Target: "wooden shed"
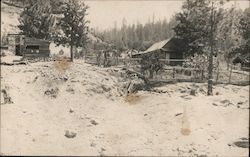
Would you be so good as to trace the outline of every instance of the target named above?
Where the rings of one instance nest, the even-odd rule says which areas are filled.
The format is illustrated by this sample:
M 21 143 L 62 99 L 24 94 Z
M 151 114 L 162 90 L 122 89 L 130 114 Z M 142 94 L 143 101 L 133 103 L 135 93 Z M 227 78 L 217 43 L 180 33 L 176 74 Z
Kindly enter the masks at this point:
M 241 64 L 241 68 L 244 69 L 245 68 L 249 69 L 250 67 L 250 54 L 248 53 L 241 55 L 239 54 L 234 57 L 236 58 L 233 58 L 232 62 L 233 64 L 237 64 L 240 63 Z
M 50 42 L 46 40 L 37 39 L 35 38 L 25 37 L 24 35 L 18 34 L 9 34 L 8 36 L 9 50 L 13 52 L 15 55 L 22 56 L 26 58 L 44 58 L 49 57 L 50 53 L 50 49 L 49 48 Z
M 40 57 L 44 58 L 49 57 L 50 53 L 50 49 L 49 48 L 50 42 L 46 40 L 42 40 L 38 39 L 25 37 L 24 46 L 25 44 L 23 54 L 24 57 Z
M 184 59 L 183 52 L 178 51 L 178 46 L 180 46 L 180 41 L 176 38 L 169 38 L 169 39 L 158 42 L 154 44 L 145 51 L 137 53 L 132 55 L 133 58 L 140 58 L 144 56 L 145 58 L 145 56 L 153 58 L 158 57 L 156 58 L 168 60 L 170 59 L 174 61 L 170 61 L 169 64 L 174 65 L 178 64 L 182 64 L 182 60 Z

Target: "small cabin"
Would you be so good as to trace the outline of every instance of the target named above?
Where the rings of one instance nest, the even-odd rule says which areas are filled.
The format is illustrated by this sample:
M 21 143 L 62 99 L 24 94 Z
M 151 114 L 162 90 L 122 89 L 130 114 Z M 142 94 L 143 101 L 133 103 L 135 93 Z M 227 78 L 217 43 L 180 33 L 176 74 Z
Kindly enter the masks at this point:
M 46 40 L 42 40 L 40 39 L 27 37 L 23 35 L 19 34 L 8 34 L 8 36 L 9 50 L 18 56 L 22 56 L 26 58 L 46 58 L 50 56 L 50 52 L 49 45 L 50 47 L 50 42 Z
M 178 51 L 178 46 L 180 45 L 180 41 L 176 38 L 172 38 L 158 42 L 154 44 L 146 50 L 145 51 L 134 54 L 132 54 L 132 58 L 137 58 L 148 57 L 161 59 L 166 60 L 170 60 L 168 63 L 171 65 L 181 65 L 184 59 L 183 52 Z
M 236 58 L 233 58 L 232 63 L 235 64 L 240 64 L 243 71 L 243 69 L 248 69 L 249 72 L 250 66 L 250 54 L 249 53 L 245 53 L 247 54 L 241 55 L 239 54 L 234 57 Z

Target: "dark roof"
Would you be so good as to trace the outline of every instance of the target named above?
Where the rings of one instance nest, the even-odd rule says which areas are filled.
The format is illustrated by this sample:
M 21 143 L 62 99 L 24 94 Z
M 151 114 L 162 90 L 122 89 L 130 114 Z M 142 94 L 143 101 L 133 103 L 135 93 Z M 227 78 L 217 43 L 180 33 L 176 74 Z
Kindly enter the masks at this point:
M 25 41 L 27 42 L 31 42 L 31 43 L 35 42 L 42 43 L 49 43 L 51 42 L 47 40 L 39 39 L 35 38 L 25 37 Z
M 155 43 L 146 50 L 132 55 L 136 55 L 145 54 L 152 52 L 155 52 L 157 50 L 170 51 L 164 48 L 164 46 L 165 48 L 167 44 L 171 42 L 169 41 L 171 41 L 175 38 L 171 38 L 161 41 Z
M 165 40 L 158 42 L 154 44 L 145 51 L 144 50 L 145 53 L 154 51 L 162 49 L 170 40 L 171 39 L 166 39 L 168 40 Z
M 233 63 L 250 63 L 250 54 L 248 53 L 241 55 L 242 54 L 238 54 L 233 60 Z
M 9 32 L 8 36 L 23 36 L 26 42 L 29 42 L 34 43 L 32 42 L 39 43 L 37 42 L 44 43 L 50 43 L 50 41 L 36 38 L 27 37 L 23 34 L 18 33 L 20 34 L 16 33 L 18 34 L 10 34 Z
M 6 35 L 10 36 L 8 35 L 17 36 L 23 36 L 25 34 L 15 33 L 10 33 Z

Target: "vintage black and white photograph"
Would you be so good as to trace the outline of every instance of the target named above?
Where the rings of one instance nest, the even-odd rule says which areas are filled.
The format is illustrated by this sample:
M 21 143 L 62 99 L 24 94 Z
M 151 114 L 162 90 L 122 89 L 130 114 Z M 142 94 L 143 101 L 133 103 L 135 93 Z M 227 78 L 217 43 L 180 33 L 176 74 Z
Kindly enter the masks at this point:
M 29 155 L 50 156 L 143 156 L 206 157 L 249 157 L 249 120 L 250 56 L 250 0 L 244 0 L 1 0 L 1 21 L 0 86 L 1 93 L 0 116 L 0 156 L 18 155 L 23 156 Z

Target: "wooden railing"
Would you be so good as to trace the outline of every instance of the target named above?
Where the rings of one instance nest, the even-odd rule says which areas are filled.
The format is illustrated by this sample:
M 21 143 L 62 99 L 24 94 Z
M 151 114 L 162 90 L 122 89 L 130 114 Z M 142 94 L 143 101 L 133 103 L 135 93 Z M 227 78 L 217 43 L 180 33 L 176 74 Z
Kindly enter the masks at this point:
M 166 63 L 164 67 L 159 71 L 156 73 L 155 71 L 153 80 L 164 81 L 179 80 L 200 81 L 198 82 L 206 81 L 208 77 L 208 73 L 207 69 L 195 68 L 189 67 L 175 66 L 171 66 L 167 63 L 172 62 L 189 62 L 189 60 L 171 59 L 160 59 L 160 62 L 165 63 Z M 235 71 L 236 67 L 232 65 L 231 64 L 229 70 L 223 69 L 221 69 L 217 67 L 213 70 L 213 77 L 214 83 L 219 83 L 221 82 L 226 83 L 245 82 L 249 82 L 249 72 L 241 70 L 236 70 Z M 107 66 L 121 66 L 132 69 L 140 73 L 142 72 L 140 68 L 140 63 L 141 59 L 139 58 L 133 58 L 109 57 L 108 56 L 107 61 L 109 65 Z M 94 64 L 98 65 L 97 60 L 95 56 L 91 56 L 93 57 L 87 57 L 86 61 L 85 62 Z M 149 77 L 149 72 L 144 72 L 145 77 Z M 103 60 L 101 60 L 99 66 L 103 64 Z

